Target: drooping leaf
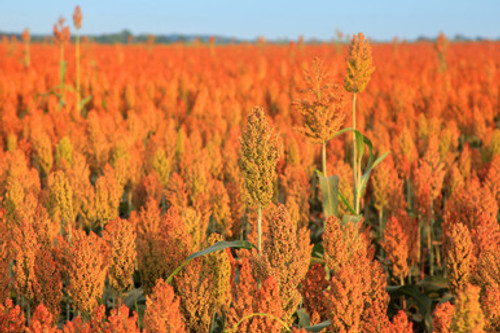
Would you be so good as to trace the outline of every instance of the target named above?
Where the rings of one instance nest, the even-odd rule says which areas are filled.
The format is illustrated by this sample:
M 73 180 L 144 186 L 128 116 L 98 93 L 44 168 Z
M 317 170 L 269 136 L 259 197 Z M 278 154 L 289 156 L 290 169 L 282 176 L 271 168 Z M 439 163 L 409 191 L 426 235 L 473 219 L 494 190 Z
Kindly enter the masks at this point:
M 350 213 L 356 215 L 356 213 L 352 207 L 351 203 L 347 200 L 345 196 L 339 191 L 338 193 L 341 200 L 346 206 Z
M 313 326 L 304 327 L 309 332 L 317 333 L 320 332 L 327 327 L 331 325 L 331 322 L 328 320 Z
M 138 303 L 144 304 L 146 300 L 146 297 L 142 289 L 133 288 L 124 299 L 123 302 L 126 306 L 130 308 L 134 308 L 135 304 L 140 304 Z
M 81 109 L 92 99 L 92 95 L 88 95 L 90 96 L 87 96 L 81 100 L 79 104 L 79 108 Z
M 228 248 L 249 249 L 255 248 L 255 245 L 248 241 L 242 240 L 235 240 L 233 241 L 221 241 L 214 244 L 210 246 L 203 250 L 194 253 L 189 256 L 185 261 L 189 261 L 198 257 L 204 256 L 211 253 L 223 250 Z
M 360 180 L 360 195 L 363 196 L 365 190 L 372 170 L 379 164 L 388 156 L 389 152 L 390 151 L 387 151 L 375 160 L 375 162 L 371 165 L 367 166 L 367 168 L 362 176 Z
M 359 159 L 360 161 L 364 153 L 365 140 L 365 136 L 360 133 L 360 132 L 355 130 L 354 132 L 356 145 L 357 153 L 359 157 Z M 371 144 L 370 146 L 370 154 L 371 152 Z
M 384 153 L 375 160 L 371 166 L 371 170 L 372 170 L 379 164 L 389 155 L 390 151 L 387 151 Z
M 404 295 L 411 297 L 416 303 L 418 307 L 421 316 L 423 317 L 425 326 L 426 326 L 428 332 L 432 332 L 432 299 L 428 296 L 420 292 L 418 286 L 414 285 L 404 285 L 402 286 L 387 286 L 387 291 L 391 296 L 396 297 L 400 297 Z
M 301 308 L 296 311 L 299 323 L 299 327 L 309 327 L 310 325 L 310 317 L 309 315 L 304 308 Z
M 192 260 L 196 258 L 200 257 L 219 251 L 229 248 L 248 249 L 255 248 L 255 245 L 247 241 L 241 240 L 236 240 L 232 241 L 224 241 L 218 242 L 210 246 L 203 250 L 194 253 L 189 256 L 181 265 L 176 268 L 170 276 L 166 279 L 166 283 L 170 284 L 172 280 L 182 269 L 185 266 Z
M 332 138 L 334 138 L 340 135 L 350 131 L 353 131 L 353 128 L 345 128 L 341 130 L 336 133 Z
M 345 224 L 349 223 L 353 223 L 356 225 L 358 225 L 362 218 L 362 215 L 344 215 L 342 218 L 342 223 Z
M 442 276 L 429 276 L 431 277 L 427 277 L 423 280 L 418 282 L 417 284 L 424 287 L 426 291 L 430 292 L 434 292 L 441 291 L 445 289 L 449 289 L 449 280 L 446 278 Z

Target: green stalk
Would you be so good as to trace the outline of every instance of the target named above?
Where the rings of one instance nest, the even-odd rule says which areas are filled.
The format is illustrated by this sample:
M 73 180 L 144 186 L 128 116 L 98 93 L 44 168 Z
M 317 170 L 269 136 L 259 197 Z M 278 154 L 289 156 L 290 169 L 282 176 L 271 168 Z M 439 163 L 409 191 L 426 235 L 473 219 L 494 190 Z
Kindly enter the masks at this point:
M 419 248 L 418 247 L 418 252 L 417 265 L 420 265 L 419 269 L 420 277 L 423 278 L 422 275 L 423 270 L 424 272 L 424 262 L 422 253 L 424 248 L 423 243 L 423 223 L 421 223 L 420 215 L 419 213 L 418 220 L 418 234 L 417 232 L 418 239 L 417 243 Z M 417 274 L 417 281 L 419 277 Z
M 434 255 L 432 243 L 432 239 L 433 219 L 433 201 L 431 198 L 430 211 L 429 221 L 428 240 L 428 248 L 430 256 L 429 258 L 430 262 L 430 276 L 434 276 Z
M 362 161 L 363 155 L 358 152 L 357 151 L 358 159 L 356 167 L 357 165 L 357 174 L 356 181 L 357 179 L 356 190 L 356 194 L 357 192 L 356 198 L 356 202 L 357 206 L 356 207 L 356 212 L 358 216 L 360 214 L 362 193 L 361 183 L 362 171 Z
M 28 299 L 26 306 L 26 312 L 27 324 L 29 325 L 31 317 L 31 312 L 30 303 Z
M 382 242 L 384 238 L 384 232 L 385 226 L 384 228 L 383 213 L 384 213 L 383 208 L 378 212 L 379 218 L 379 233 L 380 241 Z M 383 260 L 384 256 L 384 251 L 382 245 L 380 248 L 380 256 Z
M 327 189 L 329 197 L 331 197 L 330 188 L 328 181 L 327 167 L 326 158 L 326 146 L 327 142 L 323 140 L 322 147 L 322 167 L 323 175 L 326 179 Z M 330 276 L 330 271 L 327 266 L 326 263 L 324 267 L 327 278 L 331 277 Z M 324 214 L 325 219 L 324 224 L 325 229 L 326 227 L 326 208 L 325 204 L 323 204 Z
M 327 188 L 328 193 L 328 197 L 332 197 L 331 189 L 330 189 L 327 171 L 326 148 L 327 142 L 325 141 L 323 141 L 322 146 L 322 166 L 323 176 L 325 177 Z M 326 206 L 327 205 L 323 204 L 323 208 L 325 219 L 325 223 L 326 221 L 326 217 L 327 215 L 326 210 Z
M 118 312 L 121 306 L 121 295 L 120 291 L 116 290 L 116 296 L 115 309 L 118 309 Z
M 413 205 L 411 195 L 411 183 L 409 177 L 406 182 L 407 188 L 406 186 L 407 194 L 406 192 L 408 207 L 412 210 Z
M 356 136 L 354 132 L 353 133 L 353 207 L 357 215 L 359 214 L 358 200 L 357 195 L 358 197 L 357 171 L 358 168 L 357 163 L 357 153 Z M 354 92 L 353 95 L 352 121 L 353 123 L 352 125 L 354 130 L 356 130 L 356 92 Z
M 257 210 L 258 216 L 257 223 L 258 243 L 258 250 L 259 256 L 261 255 L 262 247 L 262 207 L 260 203 L 259 202 Z

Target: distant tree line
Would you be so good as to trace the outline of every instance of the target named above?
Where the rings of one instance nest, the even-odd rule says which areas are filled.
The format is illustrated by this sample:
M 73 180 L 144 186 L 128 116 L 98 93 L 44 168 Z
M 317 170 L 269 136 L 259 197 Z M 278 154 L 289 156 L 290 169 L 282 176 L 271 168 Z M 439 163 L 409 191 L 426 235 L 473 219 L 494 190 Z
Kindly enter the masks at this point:
M 159 35 L 143 34 L 133 35 L 130 30 L 125 29 L 117 33 L 110 33 L 95 35 L 86 35 L 90 40 L 102 44 L 114 44 L 119 43 L 123 44 L 132 43 L 147 43 L 150 36 L 154 36 L 154 44 L 189 43 L 196 41 L 203 43 L 208 43 L 212 37 L 216 44 L 235 44 L 251 42 L 255 42 L 259 39 L 248 40 L 231 37 L 206 35 L 166 34 Z M 490 40 L 487 38 L 481 37 L 471 38 L 457 33 L 454 38 L 450 38 L 450 41 L 456 42 L 479 41 Z M 52 39 L 52 35 L 33 34 L 31 37 L 31 42 L 43 42 Z M 278 44 L 286 44 L 295 40 L 286 38 L 279 38 L 275 40 L 268 40 L 268 42 Z M 434 42 L 435 38 L 424 36 L 419 36 L 413 41 L 420 42 L 425 41 Z M 10 38 L 14 36 L 21 41 L 21 33 L 10 33 L 0 32 L 0 36 L 4 35 Z M 315 38 L 304 41 L 308 44 L 318 44 L 329 41 Z M 496 40 L 500 40 L 499 36 Z M 72 35 L 72 40 L 75 38 Z M 377 42 L 375 39 L 373 42 Z

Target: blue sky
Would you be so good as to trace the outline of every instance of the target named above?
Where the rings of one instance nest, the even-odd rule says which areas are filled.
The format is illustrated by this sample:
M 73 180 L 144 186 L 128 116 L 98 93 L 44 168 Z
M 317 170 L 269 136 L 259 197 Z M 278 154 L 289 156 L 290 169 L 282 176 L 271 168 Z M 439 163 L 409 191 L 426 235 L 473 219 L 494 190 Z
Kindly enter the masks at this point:
M 301 35 L 307 38 L 315 37 L 323 39 L 328 39 L 334 36 L 336 28 L 350 34 L 361 31 L 371 38 L 388 40 L 396 36 L 403 39 L 412 39 L 422 35 L 432 37 L 442 31 L 450 37 L 460 34 L 470 37 L 482 36 L 488 38 L 500 38 L 500 0 L 448 0 L 444 1 L 430 0 L 411 1 L 399 0 L 358 0 L 354 1 L 320 0 L 204 0 L 159 1 L 133 0 L 112 1 L 108 0 L 83 0 L 78 2 L 70 0 L 0 0 L 0 31 L 11 32 L 19 32 L 28 26 L 33 33 L 51 33 L 53 25 L 61 14 L 70 21 L 75 5 L 80 4 L 83 14 L 82 34 L 93 34 L 117 32 L 127 28 L 135 34 L 143 33 L 166 34 L 174 33 L 197 34 L 214 34 L 242 38 L 253 38 L 257 36 L 264 36 L 269 39 L 284 38 L 294 39 Z

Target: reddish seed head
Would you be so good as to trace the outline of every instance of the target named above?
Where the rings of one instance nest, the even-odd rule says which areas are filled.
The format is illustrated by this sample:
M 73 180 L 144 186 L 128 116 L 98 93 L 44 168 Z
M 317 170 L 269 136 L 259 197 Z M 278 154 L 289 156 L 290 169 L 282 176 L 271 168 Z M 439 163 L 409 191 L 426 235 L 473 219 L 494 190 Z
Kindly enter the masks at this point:
M 304 126 L 297 130 L 304 134 L 317 143 L 321 143 L 329 141 L 340 129 L 344 122 L 345 116 L 344 112 L 345 100 L 345 96 L 339 85 L 331 83 L 324 65 L 318 58 L 315 58 L 311 66 L 304 69 L 304 80 L 307 88 L 302 92 L 301 97 L 295 104 L 298 110 L 302 115 L 304 119 Z
M 443 32 L 440 32 L 440 33 L 435 43 L 435 48 L 438 52 L 442 53 L 446 51 L 448 46 L 448 40 Z
M 370 80 L 371 76 L 375 69 L 372 65 L 372 60 L 371 47 L 365 39 L 365 36 L 360 32 L 357 37 L 354 35 L 349 48 L 349 53 L 346 60 L 347 64 L 347 71 L 344 83 L 345 89 L 349 92 L 362 92 Z
M 76 29 L 80 29 L 81 27 L 82 18 L 82 14 L 80 6 L 76 6 L 73 16 L 73 21 L 76 28 Z
M 55 42 L 58 44 L 67 42 L 70 38 L 70 31 L 68 26 L 64 26 L 65 20 L 63 17 L 60 17 L 57 24 L 54 25 L 54 31 L 53 29 Z
M 24 30 L 22 34 L 22 40 L 26 43 L 30 41 L 30 32 L 28 28 L 24 29 Z

